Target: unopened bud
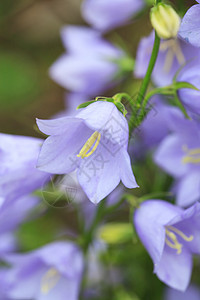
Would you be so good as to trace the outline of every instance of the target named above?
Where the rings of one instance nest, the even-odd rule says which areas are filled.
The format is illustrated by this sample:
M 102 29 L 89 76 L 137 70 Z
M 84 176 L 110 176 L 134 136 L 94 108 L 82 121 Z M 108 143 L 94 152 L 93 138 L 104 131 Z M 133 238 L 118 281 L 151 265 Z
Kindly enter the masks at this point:
M 106 242 L 106 243 L 111 244 L 123 243 L 129 241 L 133 239 L 133 229 L 131 224 L 129 223 L 108 223 L 110 224 L 106 224 L 99 229 L 99 237 Z
M 152 8 L 150 14 L 150 19 L 153 27 L 156 31 L 159 37 L 163 39 L 175 38 L 177 36 L 179 29 L 181 20 L 179 16 L 173 8 L 169 5 L 163 4 L 164 3 L 159 3 L 159 4 Z

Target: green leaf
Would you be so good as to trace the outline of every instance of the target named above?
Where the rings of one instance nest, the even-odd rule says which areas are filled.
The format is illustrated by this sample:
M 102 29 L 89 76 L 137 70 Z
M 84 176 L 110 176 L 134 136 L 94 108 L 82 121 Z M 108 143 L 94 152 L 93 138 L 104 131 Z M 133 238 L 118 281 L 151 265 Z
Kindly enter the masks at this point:
M 93 101 L 88 101 L 83 103 L 79 105 L 76 109 L 79 109 L 84 108 L 93 103 L 97 101 L 95 100 L 91 100 Z

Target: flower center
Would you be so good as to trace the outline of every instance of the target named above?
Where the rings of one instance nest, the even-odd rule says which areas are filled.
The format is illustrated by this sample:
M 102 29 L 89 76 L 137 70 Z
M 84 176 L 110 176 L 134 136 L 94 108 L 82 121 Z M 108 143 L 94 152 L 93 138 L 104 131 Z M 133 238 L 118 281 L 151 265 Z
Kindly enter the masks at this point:
M 50 290 L 54 288 L 58 282 L 60 278 L 60 274 L 59 273 L 56 269 L 52 268 L 50 268 L 44 275 L 42 278 L 41 283 L 41 291 L 43 294 L 47 294 L 51 291 Z
M 100 141 L 101 135 L 98 131 L 95 131 L 91 136 L 86 142 L 82 148 L 77 156 L 78 157 L 79 157 L 83 158 L 88 157 L 94 153 L 98 146 Z
M 164 71 L 167 73 L 169 73 L 171 69 L 173 62 L 173 61 L 175 57 L 180 65 L 181 65 L 185 63 L 185 58 L 179 43 L 178 39 L 174 38 L 162 42 L 160 47 L 160 51 L 167 51 L 165 60 L 164 65 Z
M 188 149 L 187 146 L 183 146 L 183 151 L 187 153 L 186 154 L 182 159 L 182 163 L 186 164 L 187 163 L 191 163 L 196 164 L 200 163 L 200 148 Z
M 166 226 L 165 233 L 166 231 L 166 236 L 165 241 L 168 246 L 173 249 L 177 250 L 177 254 L 181 254 L 183 245 L 177 240 L 177 238 L 176 234 L 183 239 L 183 240 L 187 242 L 191 242 L 193 239 L 194 238 L 193 235 L 189 236 L 189 237 L 185 235 L 182 231 L 172 226 Z

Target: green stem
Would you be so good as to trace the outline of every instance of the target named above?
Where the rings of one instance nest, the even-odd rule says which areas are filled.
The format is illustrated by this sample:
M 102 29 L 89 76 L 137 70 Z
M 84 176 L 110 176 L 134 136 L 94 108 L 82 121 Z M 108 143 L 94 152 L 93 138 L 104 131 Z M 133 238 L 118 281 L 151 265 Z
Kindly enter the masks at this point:
M 156 61 L 158 55 L 160 43 L 160 39 L 155 31 L 155 38 L 152 52 L 148 67 L 146 74 L 142 82 L 140 90 L 138 94 L 137 100 L 136 102 L 139 107 L 141 107 L 143 106 L 143 102 L 151 77 Z M 133 130 L 135 126 L 138 126 L 141 122 L 140 117 L 142 116 L 139 116 L 139 119 L 135 121 L 135 116 L 132 112 L 132 114 L 129 121 L 129 135 L 131 136 Z M 162 1 L 157 1 L 157 3 L 161 2 Z

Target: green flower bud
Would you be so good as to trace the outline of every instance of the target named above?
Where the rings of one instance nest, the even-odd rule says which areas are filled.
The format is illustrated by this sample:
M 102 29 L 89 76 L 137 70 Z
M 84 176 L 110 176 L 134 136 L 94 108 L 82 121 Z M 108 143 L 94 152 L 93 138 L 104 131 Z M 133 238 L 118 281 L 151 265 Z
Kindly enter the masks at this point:
M 156 31 L 159 37 L 163 39 L 175 38 L 177 36 L 179 29 L 181 20 L 179 16 L 173 8 L 169 5 L 163 4 L 164 3 L 159 3 L 159 4 L 151 9 L 150 16 L 151 23 L 153 27 Z
M 129 223 L 109 223 L 107 224 L 106 224 L 99 229 L 98 236 L 107 243 L 110 244 L 114 244 L 123 243 L 129 241 L 133 239 L 133 229 L 131 224 Z

